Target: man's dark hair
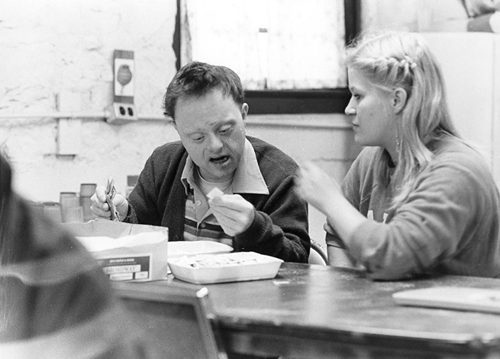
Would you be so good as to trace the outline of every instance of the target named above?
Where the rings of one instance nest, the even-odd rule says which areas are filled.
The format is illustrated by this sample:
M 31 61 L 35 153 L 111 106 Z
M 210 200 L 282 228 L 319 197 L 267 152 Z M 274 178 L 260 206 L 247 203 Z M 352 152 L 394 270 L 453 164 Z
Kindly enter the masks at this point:
M 169 84 L 163 102 L 164 114 L 171 117 L 175 122 L 175 109 L 177 101 L 180 97 L 189 96 L 202 96 L 214 89 L 220 89 L 224 95 L 229 96 L 238 104 L 241 105 L 245 102 L 243 89 L 239 76 L 232 70 L 224 66 L 218 66 L 200 62 L 191 62 L 180 69 Z

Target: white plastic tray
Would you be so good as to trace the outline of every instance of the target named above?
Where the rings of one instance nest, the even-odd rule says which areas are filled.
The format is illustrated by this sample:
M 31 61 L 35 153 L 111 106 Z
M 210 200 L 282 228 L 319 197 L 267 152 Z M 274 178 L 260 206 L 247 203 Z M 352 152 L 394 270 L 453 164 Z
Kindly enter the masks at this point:
M 253 252 L 236 252 L 234 253 L 204 255 L 186 256 L 168 261 L 168 263 L 173 274 L 176 278 L 189 282 L 197 284 L 204 284 L 254 280 L 275 278 L 283 260 L 274 257 L 263 255 Z
M 169 260 L 180 257 L 184 256 L 202 254 L 206 254 L 227 253 L 232 252 L 233 248 L 231 246 L 217 242 L 211 241 L 173 241 L 168 243 L 168 252 L 167 256 Z

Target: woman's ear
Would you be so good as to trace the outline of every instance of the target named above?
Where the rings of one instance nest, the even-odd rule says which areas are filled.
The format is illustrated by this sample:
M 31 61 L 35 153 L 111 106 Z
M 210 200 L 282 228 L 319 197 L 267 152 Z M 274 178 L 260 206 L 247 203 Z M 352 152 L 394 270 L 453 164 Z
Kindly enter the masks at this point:
M 394 113 L 399 114 L 404 108 L 406 104 L 407 100 L 407 92 L 403 88 L 397 87 L 393 92 L 392 103 L 392 107 L 394 111 Z

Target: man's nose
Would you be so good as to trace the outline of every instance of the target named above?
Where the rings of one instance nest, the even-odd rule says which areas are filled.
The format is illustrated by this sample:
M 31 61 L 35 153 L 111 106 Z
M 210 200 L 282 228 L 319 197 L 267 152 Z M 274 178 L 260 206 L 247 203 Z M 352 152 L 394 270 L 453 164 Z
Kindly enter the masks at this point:
M 214 150 L 218 150 L 223 147 L 223 143 L 220 137 L 216 134 L 210 134 L 209 137 L 209 147 L 212 151 Z

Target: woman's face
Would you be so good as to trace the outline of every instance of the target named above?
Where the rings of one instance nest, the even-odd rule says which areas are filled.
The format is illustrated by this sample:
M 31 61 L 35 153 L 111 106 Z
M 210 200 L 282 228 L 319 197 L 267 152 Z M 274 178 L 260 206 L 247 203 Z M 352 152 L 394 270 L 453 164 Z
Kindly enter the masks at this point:
M 349 87 L 351 94 L 351 98 L 345 110 L 345 114 L 353 116 L 352 123 L 356 142 L 363 146 L 380 146 L 385 148 L 391 153 L 396 149 L 396 117 L 394 112 L 391 107 L 391 102 L 392 98 L 391 93 L 385 92 L 369 83 L 362 74 L 357 70 L 352 68 L 348 68 L 348 75 Z

